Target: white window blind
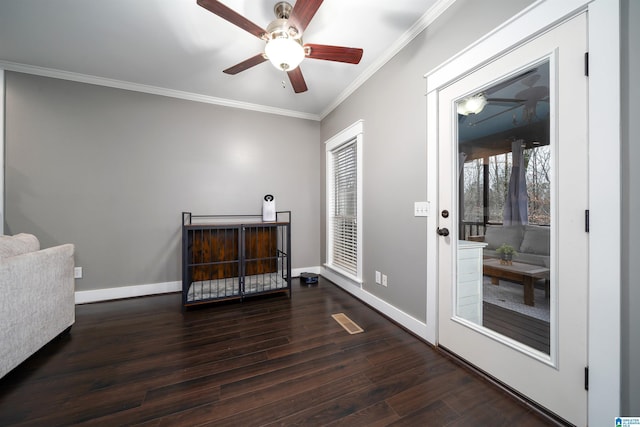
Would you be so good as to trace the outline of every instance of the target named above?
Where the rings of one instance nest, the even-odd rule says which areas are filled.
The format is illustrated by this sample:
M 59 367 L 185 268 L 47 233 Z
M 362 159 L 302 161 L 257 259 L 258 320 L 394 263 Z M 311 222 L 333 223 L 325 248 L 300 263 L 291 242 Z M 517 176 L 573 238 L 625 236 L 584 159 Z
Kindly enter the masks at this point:
M 356 139 L 355 139 L 332 151 L 333 188 L 330 192 L 329 205 L 330 219 L 330 229 L 332 245 L 330 264 L 343 269 L 348 272 L 357 276 L 358 272 L 358 202 L 358 169 L 357 161 L 358 157 Z
M 326 243 L 327 253 L 325 266 L 334 273 L 340 274 L 340 280 L 345 279 L 358 286 L 362 286 L 362 271 L 363 205 L 362 201 L 363 189 L 363 122 L 361 119 L 325 142 L 326 156 Z

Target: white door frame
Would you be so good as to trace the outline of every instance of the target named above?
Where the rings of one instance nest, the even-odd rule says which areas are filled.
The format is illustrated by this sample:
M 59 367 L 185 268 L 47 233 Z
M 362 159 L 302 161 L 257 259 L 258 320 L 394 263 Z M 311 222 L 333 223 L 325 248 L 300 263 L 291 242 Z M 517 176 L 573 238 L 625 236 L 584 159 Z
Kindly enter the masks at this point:
M 0 67 L 0 235 L 4 234 L 5 197 L 4 193 L 5 187 L 4 181 L 5 173 L 5 105 L 6 104 L 5 97 L 5 70 Z
M 620 0 L 539 0 L 495 30 L 432 71 L 425 75 L 427 82 L 427 142 L 428 150 L 427 193 L 433 214 L 428 218 L 427 248 L 428 252 L 427 327 L 427 340 L 437 345 L 437 264 L 437 183 L 438 91 L 456 79 L 549 28 L 584 10 L 588 10 L 589 80 L 589 191 L 590 209 L 588 347 L 589 373 L 588 420 L 590 425 L 610 425 L 615 416 L 620 416 L 621 356 L 620 292 L 621 184 L 620 174 L 609 173 L 620 169 Z

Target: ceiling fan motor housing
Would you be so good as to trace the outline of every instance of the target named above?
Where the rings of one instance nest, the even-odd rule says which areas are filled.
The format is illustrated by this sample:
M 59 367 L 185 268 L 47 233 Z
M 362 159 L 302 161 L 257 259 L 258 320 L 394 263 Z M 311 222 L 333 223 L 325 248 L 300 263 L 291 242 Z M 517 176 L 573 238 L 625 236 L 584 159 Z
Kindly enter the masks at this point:
M 269 40 L 281 37 L 282 38 L 292 38 L 297 40 L 301 40 L 301 35 L 295 27 L 290 26 L 287 19 L 276 19 L 270 23 L 267 27 L 267 37 Z
M 274 12 L 277 18 L 280 19 L 289 19 L 290 14 L 292 10 L 292 8 L 291 4 L 285 1 L 281 1 L 281 2 L 276 3 L 274 7 Z
M 267 38 L 272 39 L 278 37 L 289 37 L 301 39 L 302 33 L 294 26 L 287 24 L 293 8 L 289 2 L 282 1 L 275 4 L 274 11 L 276 19 L 269 24 L 267 28 Z

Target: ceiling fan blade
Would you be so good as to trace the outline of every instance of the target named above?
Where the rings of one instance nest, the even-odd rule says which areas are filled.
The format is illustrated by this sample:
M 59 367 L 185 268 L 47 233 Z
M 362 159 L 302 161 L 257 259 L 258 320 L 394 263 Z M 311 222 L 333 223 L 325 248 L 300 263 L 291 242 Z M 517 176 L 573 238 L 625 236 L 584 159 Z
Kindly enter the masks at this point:
M 252 34 L 261 39 L 266 34 L 266 30 L 265 30 L 247 19 L 243 16 L 216 0 L 197 0 L 197 4 L 222 18 Z
M 301 34 L 304 31 L 319 8 L 323 1 L 324 0 L 297 0 L 289 17 L 289 22 L 298 29 Z
M 538 68 L 534 68 L 524 72 L 521 74 L 514 76 L 491 87 L 484 90 L 485 94 L 489 95 L 513 84 L 519 81 L 532 74 L 537 72 Z
M 352 48 L 336 46 L 313 44 L 306 44 L 303 46 L 309 50 L 308 57 L 313 59 L 326 60 L 355 64 L 359 63 L 363 54 L 363 49 L 357 48 Z
M 522 104 L 526 102 L 527 101 L 526 99 L 512 98 L 487 98 L 487 102 L 491 104 L 498 105 L 505 105 L 510 106 L 514 104 Z
M 263 54 L 256 55 L 227 69 L 223 70 L 224 73 L 234 75 L 238 73 L 246 70 L 267 60 Z
M 300 93 L 304 92 L 308 90 L 304 78 L 300 69 L 300 67 L 296 67 L 295 69 L 287 72 L 291 83 L 295 93 Z

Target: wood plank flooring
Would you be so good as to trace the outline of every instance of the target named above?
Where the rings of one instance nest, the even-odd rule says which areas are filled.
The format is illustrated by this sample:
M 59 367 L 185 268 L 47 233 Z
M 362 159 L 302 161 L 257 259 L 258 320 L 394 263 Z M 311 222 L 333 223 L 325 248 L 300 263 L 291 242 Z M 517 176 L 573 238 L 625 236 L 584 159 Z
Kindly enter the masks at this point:
M 78 306 L 76 323 L 70 334 L 54 341 L 0 380 L 0 425 L 59 426 L 77 425 L 212 426 L 338 425 L 353 426 L 534 426 L 555 425 L 495 386 L 412 335 L 324 279 L 317 286 L 294 285 L 292 299 L 279 295 L 236 303 L 224 303 L 182 313 L 179 293 Z M 364 329 L 364 333 L 349 335 L 330 315 L 342 312 Z

